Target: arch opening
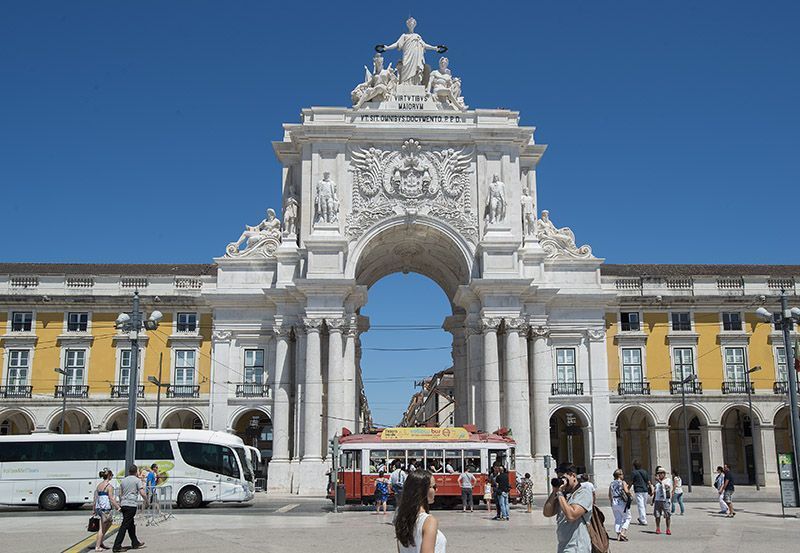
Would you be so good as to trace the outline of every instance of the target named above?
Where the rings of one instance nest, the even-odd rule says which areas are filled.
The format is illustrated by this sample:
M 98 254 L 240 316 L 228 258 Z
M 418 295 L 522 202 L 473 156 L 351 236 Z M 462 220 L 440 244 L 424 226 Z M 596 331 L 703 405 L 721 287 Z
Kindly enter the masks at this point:
M 652 434 L 655 424 L 652 415 L 641 407 L 631 406 L 625 408 L 618 414 L 616 424 L 617 456 L 618 465 L 627 474 L 632 473 L 634 460 L 639 460 L 643 467 L 653 468 L 656 455 L 654 451 L 655 440 Z
M 22 411 L 8 410 L 0 414 L 0 435 L 20 435 L 31 434 L 35 428 L 35 424 L 32 418 Z
M 128 419 L 128 413 L 127 409 L 123 409 L 116 412 L 107 420 L 105 429 L 109 431 L 119 430 L 123 430 L 127 429 Z M 148 426 L 143 414 L 137 411 L 136 418 L 136 429 L 146 429 Z
M 64 414 L 64 434 L 87 434 L 91 432 L 92 428 L 91 422 L 87 415 L 81 411 L 67 409 Z M 52 416 L 49 426 L 49 430 L 56 433 L 60 432 L 62 419 L 61 414 L 61 410 Z
M 204 429 L 204 424 L 199 414 L 192 410 L 186 409 L 176 409 L 164 415 L 161 424 L 161 428 L 170 429 Z
M 550 450 L 553 457 L 558 463 L 569 462 L 575 465 L 579 473 L 587 473 L 587 462 L 590 457 L 588 450 L 588 423 L 584 414 L 578 410 L 567 407 L 560 407 L 550 416 Z
M 687 406 L 689 449 L 689 475 L 687 475 L 683 411 L 679 408 L 673 410 L 668 420 L 670 447 L 670 459 L 671 467 L 677 467 L 685 482 L 690 478 L 693 485 L 703 485 L 705 467 L 704 462 L 705 439 L 703 429 L 708 423 L 703 413 L 694 407 Z
M 759 431 L 758 421 L 754 419 L 752 427 L 749 411 L 746 407 L 735 406 L 727 410 L 721 418 L 723 447 L 723 461 L 730 466 L 734 476 L 735 482 L 751 485 L 756 484 L 756 472 L 755 455 L 756 445 L 754 433 Z
M 272 421 L 268 414 L 259 409 L 248 409 L 239 414 L 234 421 L 232 425 L 233 432 L 243 440 L 245 444 L 257 448 L 261 454 L 261 465 L 254 467 L 257 477 L 266 479 L 269 463 L 272 457 L 273 443 L 273 426 Z

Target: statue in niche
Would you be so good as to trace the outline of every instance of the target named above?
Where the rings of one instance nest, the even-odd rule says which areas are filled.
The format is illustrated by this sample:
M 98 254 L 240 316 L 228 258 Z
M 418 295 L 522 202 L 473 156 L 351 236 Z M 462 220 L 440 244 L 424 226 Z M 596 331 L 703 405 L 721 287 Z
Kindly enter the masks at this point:
M 534 201 L 526 186 L 523 186 L 521 193 L 521 207 L 522 215 L 523 233 L 526 237 L 534 234 L 534 229 L 536 221 Z
M 267 249 L 274 250 L 281 241 L 281 221 L 277 219 L 274 209 L 268 208 L 266 214 L 266 218 L 257 225 L 253 226 L 246 225 L 246 228 L 237 241 L 229 244 L 226 248 L 226 252 L 228 256 L 235 257 L 239 255 L 248 254 L 258 249 L 262 246 L 268 245 Z M 246 244 L 243 250 L 239 249 L 243 242 Z
M 398 63 L 399 81 L 402 84 L 420 85 L 425 83 L 424 79 L 425 73 L 425 61 L 424 54 L 426 50 L 435 50 L 440 53 L 447 52 L 447 47 L 442 45 L 434 46 L 427 44 L 422 37 L 414 32 L 417 22 L 412 16 L 406 22 L 408 32 L 400 36 L 398 40 L 389 45 L 378 45 L 374 48 L 380 53 L 388 50 L 399 49 L 402 55 L 402 61 Z
M 448 58 L 442 57 L 439 62 L 439 68 L 431 72 L 429 80 L 429 85 L 428 90 L 434 97 L 438 101 L 449 104 L 454 108 L 461 111 L 465 111 L 467 107 L 461 96 L 461 79 L 453 77 L 451 72 L 448 68 L 449 62 Z
M 534 234 L 549 257 L 593 258 L 591 249 L 587 244 L 577 248 L 573 231 L 568 227 L 556 228 L 549 218 L 549 211 L 543 210 L 541 213 L 541 218 L 536 221 Z
M 323 178 L 316 184 L 315 191 L 315 207 L 316 213 L 315 220 L 315 224 L 320 222 L 325 223 L 334 223 L 338 221 L 338 214 L 339 206 L 337 190 L 335 182 L 331 180 L 329 172 L 323 172 Z
M 296 235 L 297 231 L 298 203 L 296 198 L 293 184 L 290 184 L 289 192 L 284 205 L 283 218 L 284 216 L 284 235 Z
M 499 180 L 498 175 L 494 174 L 492 180 L 489 186 L 487 204 L 486 223 L 489 225 L 505 221 L 506 211 L 506 203 L 505 184 Z
M 397 84 L 397 77 L 390 64 L 388 68 L 384 69 L 383 64 L 384 60 L 380 53 L 376 53 L 373 59 L 374 66 L 372 74 L 365 66 L 365 80 L 352 91 L 351 97 L 354 105 L 354 109 L 360 109 L 364 103 L 375 99 L 380 100 L 387 100 L 393 95 Z

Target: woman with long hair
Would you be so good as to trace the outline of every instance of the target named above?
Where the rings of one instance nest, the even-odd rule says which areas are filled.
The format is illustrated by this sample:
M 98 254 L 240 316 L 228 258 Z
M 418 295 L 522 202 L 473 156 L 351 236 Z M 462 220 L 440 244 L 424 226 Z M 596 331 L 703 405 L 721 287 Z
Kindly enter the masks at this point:
M 398 553 L 446 553 L 446 538 L 438 528 L 438 522 L 436 518 L 429 514 L 430 505 L 435 501 L 436 485 L 431 472 L 419 469 L 409 473 L 405 481 L 402 498 L 397 513 L 395 524 L 395 532 L 398 543 Z
M 100 518 L 100 523 L 96 539 L 95 551 L 100 552 L 109 549 L 103 542 L 104 537 L 112 523 L 112 507 L 119 510 L 119 505 L 114 495 L 114 490 L 111 481 L 113 477 L 113 473 L 110 468 L 105 468 L 98 474 L 102 481 L 96 486 L 94 497 L 94 511 L 96 516 Z

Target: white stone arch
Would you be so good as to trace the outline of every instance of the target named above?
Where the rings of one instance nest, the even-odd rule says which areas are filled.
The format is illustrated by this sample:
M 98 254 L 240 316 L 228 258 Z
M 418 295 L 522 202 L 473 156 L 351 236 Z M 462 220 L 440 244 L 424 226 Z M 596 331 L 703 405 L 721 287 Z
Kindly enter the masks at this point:
M 572 410 L 578 415 L 581 423 L 581 426 L 588 429 L 592 427 L 591 420 L 591 415 L 588 409 L 589 405 L 575 404 L 559 404 L 551 406 L 548 416 L 548 420 L 552 418 L 558 410 Z
M 198 417 L 201 422 L 203 428 L 208 428 L 208 422 L 200 410 L 192 406 L 176 406 L 167 410 L 160 414 L 160 427 L 164 429 L 164 422 L 168 420 L 173 415 L 183 412 L 188 412 Z
M 693 402 L 686 402 L 687 411 L 690 411 L 689 416 L 693 414 L 698 417 L 701 426 L 706 426 L 712 423 L 714 420 L 706 407 L 699 403 Z M 682 410 L 682 405 L 679 403 L 671 407 L 668 411 L 666 417 L 667 425 L 673 415 L 677 412 Z
M 666 422 L 662 422 L 657 415 L 656 411 L 651 405 L 644 403 L 638 403 L 628 402 L 630 403 L 618 404 L 616 410 L 612 415 L 612 424 L 618 426 L 619 417 L 628 409 L 639 409 L 645 412 L 649 418 L 648 424 L 649 423 L 653 425 L 666 424 Z
M 128 410 L 127 407 L 119 407 L 111 410 L 107 412 L 100 423 L 99 428 L 103 431 L 107 431 L 110 421 L 118 415 L 124 412 L 126 414 Z M 141 416 L 143 421 L 147 428 L 152 428 L 152 424 L 149 418 L 144 411 L 137 409 L 137 415 Z
M 29 426 L 32 434 L 37 428 L 37 420 L 33 412 L 23 407 L 17 406 L 0 411 L 0 422 L 12 419 L 15 417 L 23 417 Z
M 356 241 L 351 243 L 345 269 L 345 277 L 370 286 L 385 276 L 398 272 L 417 272 L 434 280 L 452 300 L 459 285 L 467 284 L 475 275 L 475 247 L 447 223 L 425 215 L 405 216 L 401 215 L 389 218 L 374 225 Z M 370 263 L 372 256 L 379 255 L 380 263 Z M 427 246 L 427 251 L 418 244 Z M 430 252 L 433 247 L 439 252 Z M 415 245 L 420 249 L 415 251 Z
M 90 411 L 79 406 L 71 406 L 68 404 L 66 409 L 66 413 L 77 412 L 85 416 L 89 423 L 89 428 L 93 430 L 93 429 L 97 428 L 95 420 Z M 57 428 L 60 423 L 62 409 L 59 407 L 58 409 L 50 413 L 46 420 L 45 428 L 49 430 L 54 426 Z
M 272 410 L 269 406 L 263 405 L 257 406 L 241 406 L 230 414 L 228 422 L 228 428 L 230 432 L 235 426 L 241 416 L 250 411 L 259 411 L 268 417 L 272 421 L 273 419 Z
M 745 403 L 730 402 L 725 404 L 720 408 L 720 412 L 718 420 L 720 424 L 723 424 L 724 419 L 729 412 L 734 409 L 738 409 L 749 415 L 749 406 Z M 760 426 L 765 424 L 765 417 L 756 404 L 753 404 L 752 409 L 756 424 Z
M 784 409 L 788 409 L 788 403 L 784 402 L 773 405 L 771 413 L 768 419 L 762 419 L 769 421 L 764 424 L 769 424 L 774 425 L 776 424 L 776 420 L 779 414 L 781 414 Z

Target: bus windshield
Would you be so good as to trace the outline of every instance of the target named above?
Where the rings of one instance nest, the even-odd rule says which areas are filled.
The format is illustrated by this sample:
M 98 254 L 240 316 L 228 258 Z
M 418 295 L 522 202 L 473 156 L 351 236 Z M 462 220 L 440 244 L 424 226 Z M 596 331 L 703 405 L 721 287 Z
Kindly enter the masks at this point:
M 254 482 L 254 471 L 249 457 L 243 448 L 239 447 L 235 447 L 234 449 L 238 457 L 243 469 L 244 475 L 245 480 L 249 482 Z

